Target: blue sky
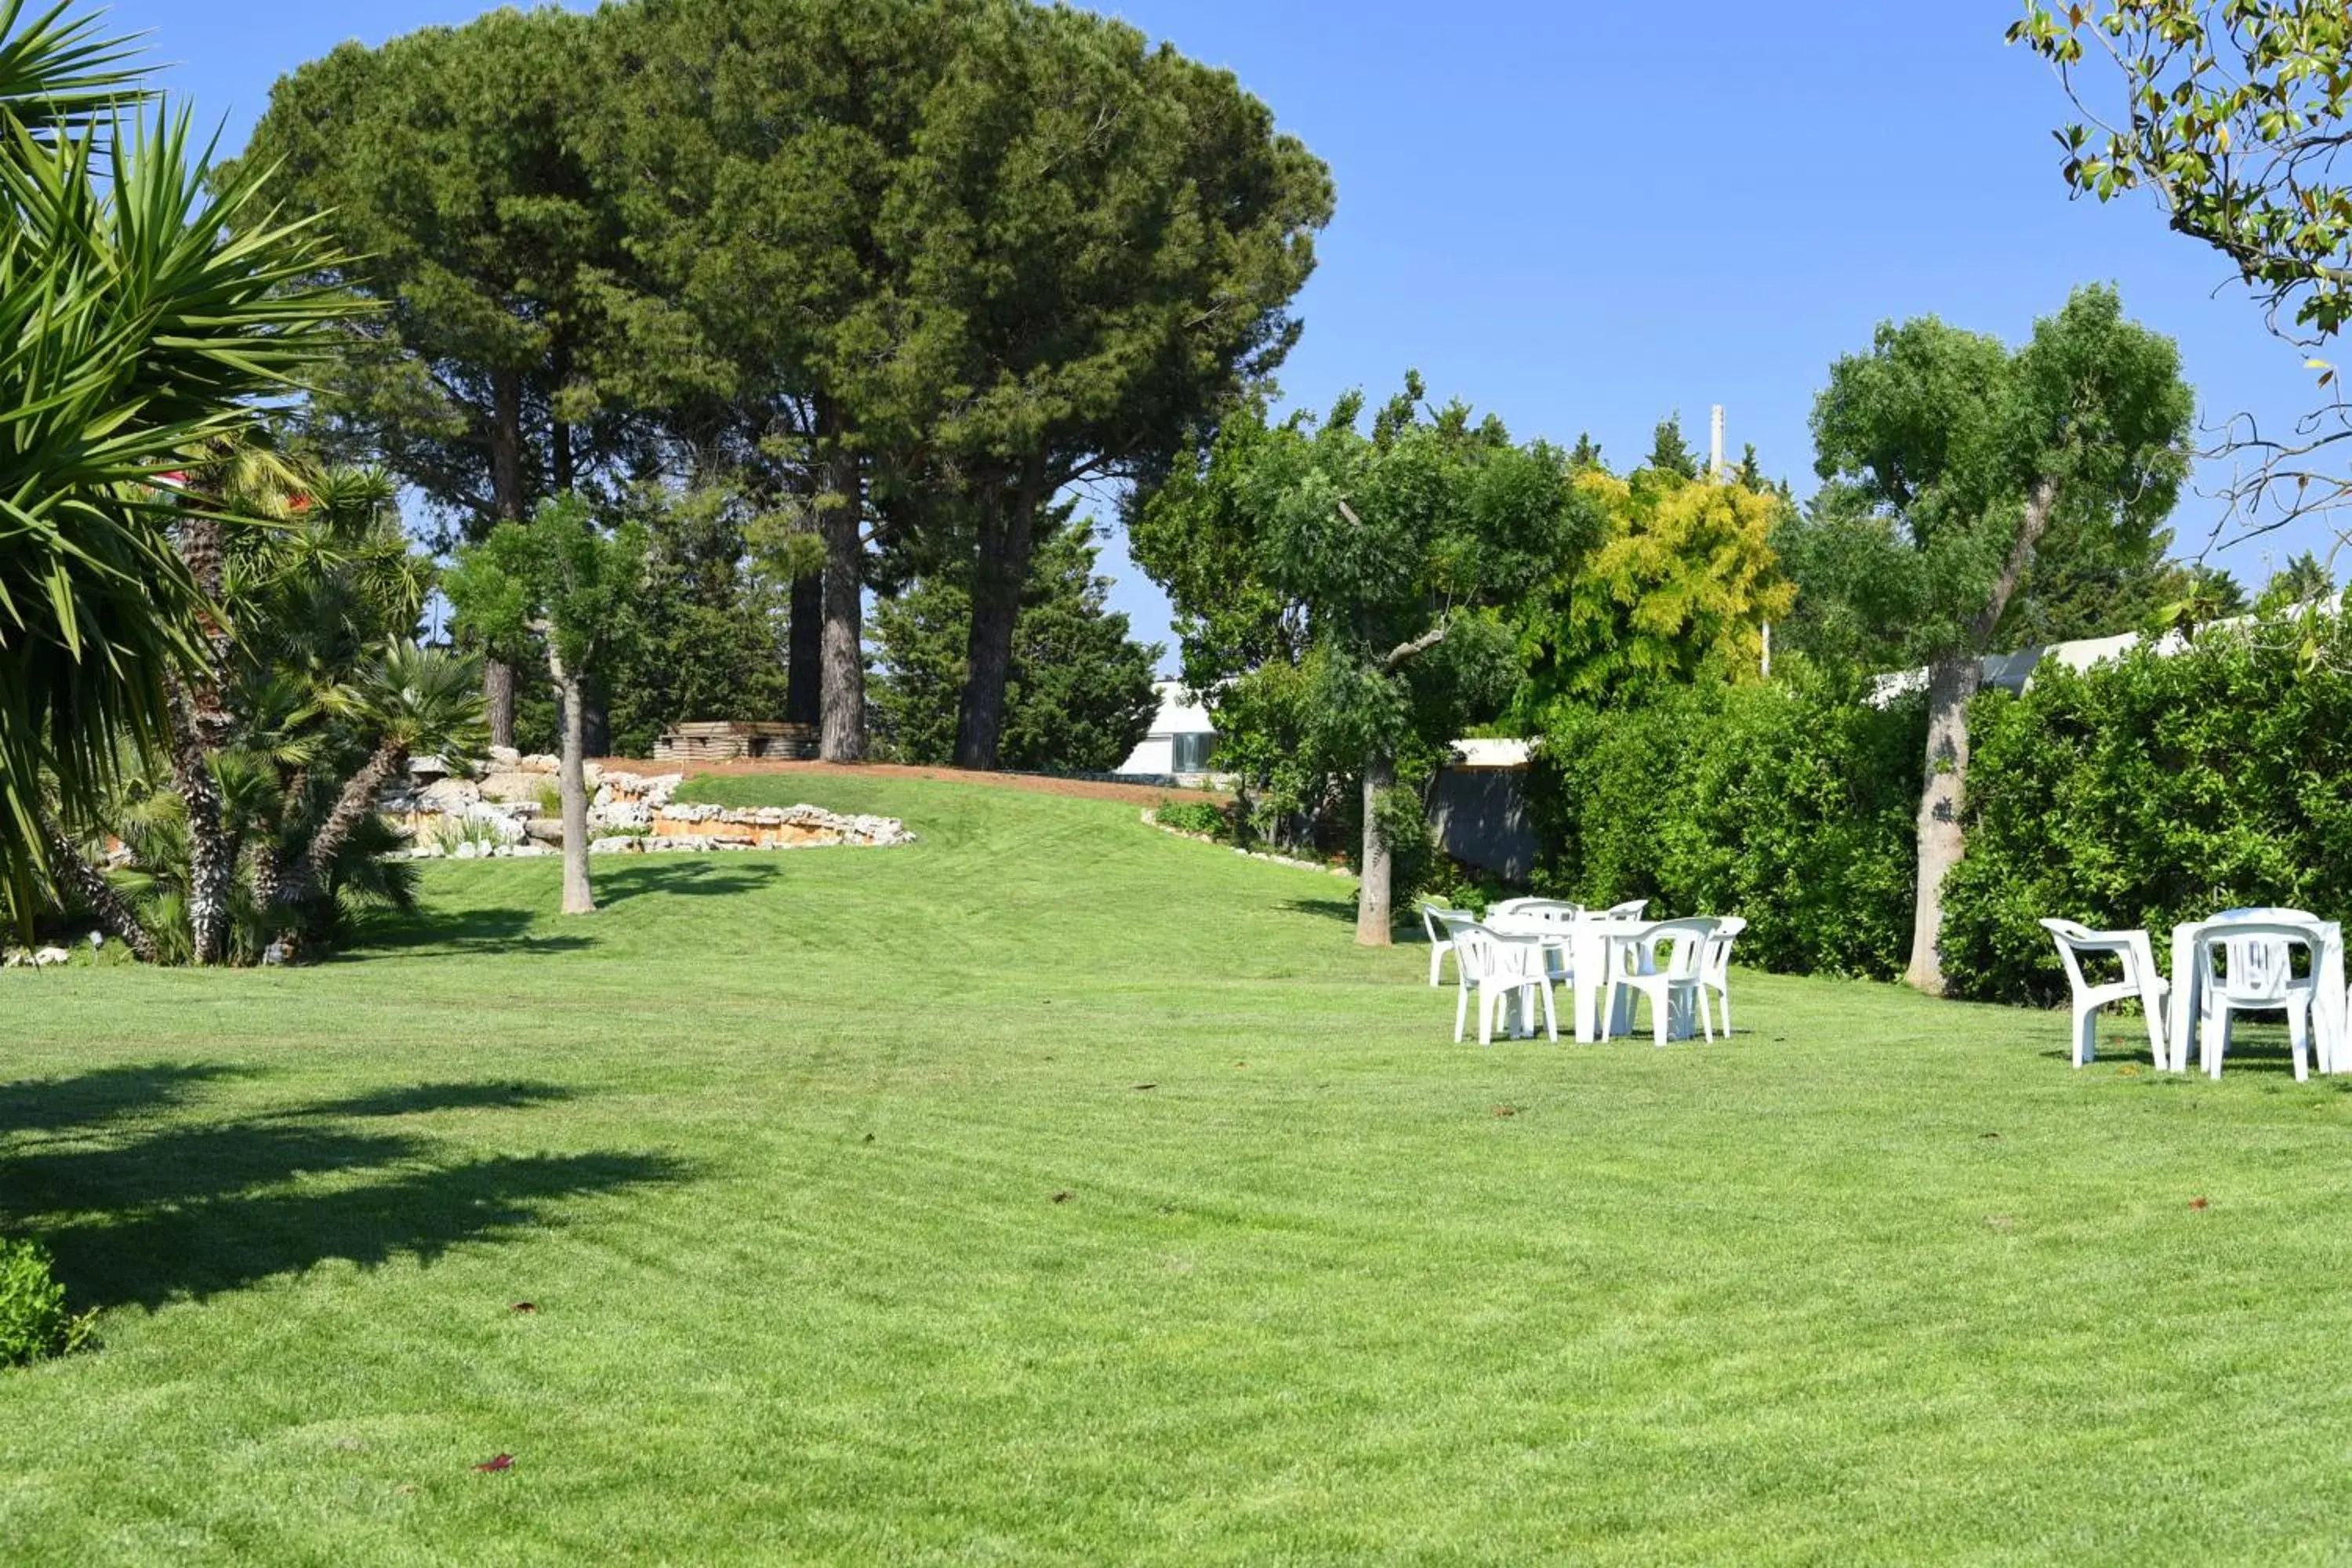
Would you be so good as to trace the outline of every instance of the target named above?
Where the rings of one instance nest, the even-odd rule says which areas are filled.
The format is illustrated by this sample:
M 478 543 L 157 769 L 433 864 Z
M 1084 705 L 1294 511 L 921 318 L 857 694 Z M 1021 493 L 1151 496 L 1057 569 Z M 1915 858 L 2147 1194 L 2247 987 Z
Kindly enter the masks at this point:
M 1638 458 L 1658 417 L 1678 408 L 1696 446 L 1713 403 L 1727 405 L 1732 453 L 1753 440 L 1769 472 L 1813 488 L 1807 412 L 1832 358 L 1866 343 L 1878 320 L 1927 313 L 2016 340 L 2084 280 L 2119 284 L 2129 312 L 2178 339 L 2206 418 L 2252 409 L 2271 423 L 2299 414 L 2315 397 L 2300 355 L 2265 335 L 2258 312 L 2204 248 L 2168 234 L 2152 205 L 2069 203 L 2048 134 L 2067 106 L 2040 62 L 2000 41 L 2016 7 L 2005 1 L 1690 0 L 1673 7 L 1589 0 L 1462 0 L 1445 6 L 1370 0 L 1118 0 L 1104 6 L 1199 58 L 1230 68 L 1334 169 L 1339 206 L 1300 305 L 1307 332 L 1280 378 L 1291 402 L 1320 406 L 1353 384 L 1381 392 L 1414 366 L 1434 392 L 1498 412 L 1517 433 L 1567 441 L 1590 429 L 1613 461 Z M 476 0 L 116 0 L 112 22 L 149 32 L 166 82 L 239 143 L 277 76 L 348 37 L 370 40 L 480 12 Z M 2212 555 L 2252 587 L 2292 550 L 2331 545 L 2332 529 L 2315 521 Z M 1165 637 L 1165 604 L 1116 550 L 1106 559 L 1140 635 Z M 2201 550 L 2221 505 L 2192 493 L 2175 518 L 2182 555 Z

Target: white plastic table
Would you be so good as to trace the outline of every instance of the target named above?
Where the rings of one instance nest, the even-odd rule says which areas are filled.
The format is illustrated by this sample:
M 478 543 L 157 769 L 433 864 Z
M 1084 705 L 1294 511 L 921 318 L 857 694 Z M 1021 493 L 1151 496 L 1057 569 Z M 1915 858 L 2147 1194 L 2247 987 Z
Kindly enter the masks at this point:
M 1504 916 L 1490 922 L 1491 928 L 1506 935 L 1539 943 L 1547 951 L 1565 952 L 1569 962 L 1575 1040 L 1588 1045 L 1612 1035 L 1631 1032 L 1633 996 L 1631 992 L 1621 993 L 1612 1018 L 1600 1017 L 1612 943 L 1635 938 L 1655 922 L 1588 915 L 1567 922 L 1550 922 Z M 1675 1026 L 1686 1037 L 1694 1026 L 1685 1019 Z
M 2347 1006 L 2344 937 L 2340 921 L 2314 922 L 2316 994 L 2314 1006 L 2313 1035 L 2318 1072 L 2328 1074 L 2352 1068 L 2352 1052 L 2345 1049 Z M 2204 933 L 2233 923 L 2223 920 L 2178 924 L 2173 931 L 2169 1032 L 2172 1071 L 2187 1071 L 2196 1036 L 2200 1000 L 2197 987 L 2196 947 Z

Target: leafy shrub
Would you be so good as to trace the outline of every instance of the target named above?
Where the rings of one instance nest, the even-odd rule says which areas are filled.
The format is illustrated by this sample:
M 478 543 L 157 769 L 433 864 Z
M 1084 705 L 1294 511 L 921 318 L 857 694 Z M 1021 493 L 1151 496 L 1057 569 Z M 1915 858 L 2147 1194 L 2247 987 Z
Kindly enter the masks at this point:
M 1945 970 L 1956 994 L 1989 999 L 2052 1003 L 2066 992 L 2053 946 L 2034 922 L 2044 915 L 2074 919 L 2096 928 L 2147 928 L 2162 953 L 2170 926 L 2232 906 L 2283 905 L 2336 916 L 2352 907 L 2352 635 L 2340 625 L 2322 630 L 2317 666 L 2307 668 L 2299 634 L 2206 632 L 2192 647 L 2168 658 L 2140 649 L 2084 673 L 2048 664 L 2022 697 L 1990 692 L 1973 707 L 1967 856 L 1946 881 Z
M 1888 976 L 1899 973 L 1907 955 L 1916 863 L 1915 822 L 1924 751 L 1924 703 L 1915 700 L 1874 710 L 1846 685 L 1811 681 L 1740 686 L 1705 685 L 1671 691 L 1645 707 L 1610 710 L 1555 706 L 1531 775 L 1530 804 L 1541 847 L 1538 889 L 1597 905 L 1645 897 L 1661 911 L 1746 916 L 1743 959 L 1777 970 Z
M 38 1243 L 27 1240 L 0 1240 L 0 1365 L 18 1365 L 47 1355 L 66 1353 L 87 1344 L 92 1333 L 93 1314 L 74 1315 L 67 1310 L 64 1289 L 53 1278 L 50 1256 Z
M 1417 788 L 1401 787 L 1381 792 L 1376 797 L 1373 809 L 1380 832 L 1388 847 L 1391 858 L 1390 908 L 1399 921 L 1410 915 L 1419 896 L 1433 884 L 1441 859 L 1423 795 Z
M 1233 837 L 1226 809 L 1215 803 L 1207 801 L 1175 802 L 1168 800 L 1156 807 L 1153 814 L 1154 821 L 1160 826 L 1175 831 L 1223 839 Z

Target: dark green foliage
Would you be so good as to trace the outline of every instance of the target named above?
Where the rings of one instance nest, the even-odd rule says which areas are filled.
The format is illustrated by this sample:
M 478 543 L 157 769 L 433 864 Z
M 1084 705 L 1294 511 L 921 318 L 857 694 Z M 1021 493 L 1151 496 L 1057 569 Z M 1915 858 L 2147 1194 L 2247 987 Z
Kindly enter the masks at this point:
M 1537 882 L 1547 890 L 1597 905 L 1646 896 L 1662 913 L 1743 914 L 1751 923 L 1740 949 L 1742 961 L 1778 970 L 1889 976 L 1901 971 L 1912 923 L 1913 826 L 1923 753 L 1923 707 L 1915 700 L 1884 711 L 1862 704 L 1843 686 L 1776 684 L 1689 687 L 1641 708 L 1606 712 L 1561 705 L 1539 748 L 1530 786 L 1544 853 Z
M 53 1277 L 49 1253 L 36 1241 L 0 1238 L 0 1365 L 14 1366 L 80 1348 L 91 1337 L 91 1315 L 76 1316 L 68 1310 L 64 1288 Z
M 2352 677 L 2342 673 L 2352 639 L 2339 625 L 2319 627 L 2322 658 L 2306 664 L 2302 628 L 2209 633 L 2172 658 L 2140 650 L 2084 674 L 2047 664 L 2022 698 L 1990 693 L 1977 700 L 1968 816 L 1969 853 L 1947 880 L 1947 965 L 1956 991 L 1979 998 L 2048 1002 L 2065 994 L 2052 942 L 2032 922 L 2045 915 L 2073 919 L 2096 928 L 2147 928 L 2162 953 L 2171 924 L 2235 906 L 2280 905 L 2335 915 L 2352 906 Z
M 1653 450 L 1643 466 L 1646 469 L 1688 481 L 1697 479 L 1700 469 L 1699 458 L 1689 447 L 1684 436 L 1677 412 L 1659 423 L 1654 428 Z
M 707 488 L 678 495 L 656 491 L 642 494 L 633 511 L 647 531 L 646 570 L 641 587 L 615 609 L 612 647 L 596 680 L 608 705 L 611 752 L 617 756 L 648 757 L 660 731 L 677 722 L 708 721 L 774 721 L 785 718 L 788 585 L 752 569 L 747 530 L 755 523 L 738 493 Z M 550 749 L 554 743 L 552 687 L 533 677 L 527 692 L 518 689 L 518 732 L 542 709 Z
M 1149 732 L 1159 706 L 1152 678 L 1162 648 L 1131 640 L 1127 616 L 1107 609 L 1108 579 L 1094 574 L 1098 552 L 1091 529 L 1064 527 L 1036 549 L 1016 625 L 1000 759 L 1004 768 L 1037 772 L 1107 772 L 1117 767 Z M 887 754 L 898 761 L 937 765 L 952 760 L 971 616 L 970 596 L 955 574 L 923 578 L 899 597 L 877 605 L 876 638 L 887 671 L 873 690 L 877 729 Z

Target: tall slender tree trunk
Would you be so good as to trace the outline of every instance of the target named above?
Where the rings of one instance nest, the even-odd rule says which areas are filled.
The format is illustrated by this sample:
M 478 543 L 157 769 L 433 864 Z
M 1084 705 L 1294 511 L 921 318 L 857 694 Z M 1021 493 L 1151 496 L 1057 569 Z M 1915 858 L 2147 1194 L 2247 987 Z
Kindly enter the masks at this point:
M 863 476 L 856 453 L 845 447 L 846 422 L 829 406 L 819 413 L 827 449 L 825 497 L 818 515 L 818 529 L 825 549 L 823 587 L 821 757 L 827 762 L 852 763 L 863 760 L 866 751 L 866 682 L 863 645 L 862 596 L 864 588 Z
M 497 657 L 488 657 L 484 660 L 483 679 L 490 742 L 493 746 L 510 748 L 514 745 L 516 704 L 514 668 Z
M 1392 849 L 1380 826 L 1378 812 L 1379 796 L 1394 786 L 1393 760 L 1382 752 L 1367 759 L 1362 776 L 1362 843 L 1356 941 L 1359 945 L 1386 947 L 1392 944 L 1392 917 L 1391 913 Z
M 971 620 L 968 637 L 966 677 L 959 709 L 954 763 L 964 769 L 994 770 L 998 764 L 1016 629 L 1034 544 L 1034 514 L 1040 499 L 1033 483 L 1008 497 L 994 489 L 983 495 L 971 591 Z
M 785 721 L 814 727 L 821 723 L 822 714 L 824 574 L 819 570 L 793 578 L 791 592 Z
M 611 727 L 609 698 L 600 685 L 593 680 L 583 680 L 582 685 L 582 719 L 583 756 L 603 757 L 611 755 Z
M 1946 985 L 1940 951 L 1943 881 L 1963 857 L 1965 845 L 1961 814 L 1969 750 L 1967 708 L 1981 683 L 1981 658 L 1972 648 L 1938 658 L 1930 668 L 1925 784 L 1916 821 L 1917 859 L 1914 935 L 1905 982 L 1932 995 L 1943 994 Z
M 171 697 L 172 755 L 174 783 L 186 809 L 189 848 L 189 903 L 193 961 L 199 965 L 217 964 L 226 960 L 235 887 L 236 850 L 226 830 L 223 803 L 209 759 L 227 745 L 235 727 L 221 689 L 231 640 L 218 605 L 225 588 L 226 541 L 222 523 L 212 518 L 184 514 L 175 526 L 177 549 L 205 600 L 204 642 L 207 666 L 186 680 L 173 680 Z
M 492 492 L 498 521 L 521 521 L 525 515 L 523 465 L 522 382 L 519 371 L 497 371 L 492 375 L 493 416 L 489 434 Z M 487 719 L 492 745 L 511 748 L 515 742 L 515 679 L 512 666 L 491 651 L 484 660 L 483 676 Z
M 1926 773 L 1916 824 L 1917 853 L 1914 937 L 1904 980 L 1929 995 L 1943 995 L 1948 988 L 1940 948 L 1944 881 L 1965 855 L 1965 789 L 1969 753 L 1968 706 L 1982 683 L 1981 654 L 1989 648 L 2011 598 L 2027 575 L 2061 493 L 2058 479 L 2044 476 L 2030 489 L 2018 534 L 1981 610 L 1969 626 L 1966 646 L 1939 657 L 1929 668 Z
M 567 671 L 560 658 L 550 648 L 550 667 L 562 701 L 562 733 L 559 781 L 562 830 L 562 914 L 588 914 L 595 911 L 589 869 L 587 816 L 588 801 L 584 780 L 584 679 Z

